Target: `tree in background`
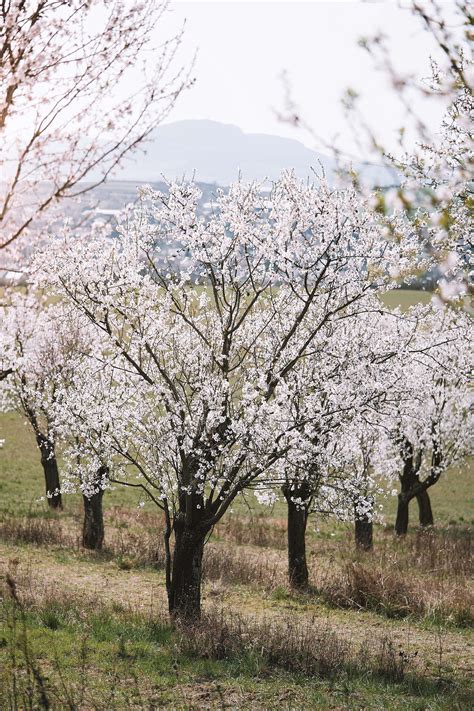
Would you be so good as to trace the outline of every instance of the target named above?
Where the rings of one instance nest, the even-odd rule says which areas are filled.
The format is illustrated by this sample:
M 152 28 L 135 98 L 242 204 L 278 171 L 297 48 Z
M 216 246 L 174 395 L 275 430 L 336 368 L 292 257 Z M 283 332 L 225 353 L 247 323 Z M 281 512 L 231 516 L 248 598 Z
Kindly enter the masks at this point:
M 106 340 L 83 319 L 79 317 L 78 321 L 89 336 L 89 348 L 87 352 L 76 350 L 70 360 L 72 375 L 70 382 L 59 384 L 59 396 L 55 402 L 54 415 L 57 436 L 62 445 L 64 463 L 63 470 L 63 489 L 69 492 L 79 491 L 82 495 L 84 514 L 82 532 L 82 546 L 92 550 L 102 550 L 105 534 L 103 511 L 103 494 L 115 481 L 115 470 L 117 450 L 114 444 L 123 438 L 123 428 L 129 424 L 145 425 L 139 419 L 143 413 L 135 409 L 139 401 L 140 393 L 135 390 L 137 383 L 127 370 L 110 369 L 110 349 Z M 126 484 L 142 490 L 144 487 L 140 483 L 126 480 Z M 63 327 L 67 327 L 67 320 L 63 320 Z
M 83 519 L 82 534 L 82 545 L 86 548 L 92 550 L 102 550 L 105 536 L 105 531 L 103 511 L 103 500 L 104 492 L 109 485 L 110 471 L 108 465 L 101 465 L 96 470 L 87 472 L 85 476 L 83 470 L 79 468 L 79 475 L 81 478 L 81 485 L 84 515 Z
M 387 471 L 389 464 L 382 425 L 387 411 L 393 408 L 399 394 L 396 387 L 398 378 L 386 366 L 387 362 L 398 355 L 398 350 L 407 348 L 407 343 L 394 339 L 393 321 L 404 317 L 398 312 L 385 311 L 377 296 L 370 294 L 358 302 L 357 309 L 351 313 L 343 312 L 332 321 L 330 330 L 320 335 L 324 339 L 290 376 L 288 389 L 291 398 L 292 428 L 295 432 L 293 445 L 286 457 L 277 464 L 278 469 L 273 476 L 283 487 L 283 493 L 288 505 L 288 566 L 290 583 L 296 588 L 305 588 L 309 583 L 305 549 L 306 525 L 311 514 L 330 516 L 339 520 L 356 520 L 356 527 L 361 534 L 357 541 L 362 542 L 362 529 L 370 530 L 375 497 L 379 493 L 380 481 L 374 472 Z
M 57 438 L 55 411 L 62 392 L 71 384 L 75 357 L 78 352 L 85 353 L 90 347 L 84 332 L 79 329 L 75 320 L 66 312 L 61 304 L 49 305 L 44 297 L 35 294 L 16 292 L 7 308 L 1 308 L 2 324 L 0 340 L 1 358 L 15 363 L 10 376 L 3 381 L 0 389 L 2 410 L 16 409 L 25 416 L 32 429 L 40 452 L 45 481 L 45 488 L 48 505 L 53 509 L 62 508 L 62 499 L 56 448 Z
M 379 510 L 384 508 L 382 502 L 388 494 L 388 486 L 393 486 L 393 476 L 396 463 L 390 450 L 388 438 L 382 426 L 376 422 L 373 411 L 370 417 L 365 413 L 349 423 L 331 443 L 333 458 L 331 475 L 321 494 L 326 504 L 325 514 L 342 520 L 354 522 L 354 538 L 356 549 L 369 552 L 373 546 L 373 522 L 384 520 Z
M 289 428 L 294 429 L 293 445 L 285 457 L 277 462 L 269 480 L 275 486 L 283 484 L 283 493 L 288 505 L 288 567 L 290 585 L 304 589 L 309 583 L 305 547 L 305 536 L 308 519 L 312 513 L 342 520 L 354 520 L 356 546 L 363 550 L 370 550 L 373 542 L 373 521 L 381 518 L 384 500 L 394 492 L 394 484 L 400 479 L 403 488 L 399 498 L 399 511 L 407 509 L 409 498 L 418 498 L 422 526 L 432 522 L 423 517 L 430 505 L 427 489 L 435 483 L 442 471 L 471 452 L 469 406 L 471 399 L 468 382 L 471 323 L 467 315 L 439 305 L 416 305 L 404 312 L 399 309 L 385 311 L 377 297 L 359 302 L 359 313 L 335 319 L 332 335 L 325 334 L 326 342 L 314 360 L 309 355 L 292 374 L 288 382 L 298 379 L 298 386 L 288 387 L 288 398 L 293 419 Z M 407 470 L 412 460 L 394 435 L 394 422 L 400 422 L 400 412 L 404 412 L 404 427 L 416 430 L 412 440 L 425 440 L 425 454 L 436 452 L 437 469 L 428 475 L 419 473 L 423 457 L 420 449 L 418 468 L 407 478 Z M 444 452 L 430 439 L 436 430 L 443 432 Z M 448 372 L 451 391 L 450 410 L 446 389 Z
M 101 347 L 97 334 L 86 321 L 60 301 L 52 304 L 39 292 L 26 292 L 18 291 L 13 294 L 9 306 L 1 309 L 0 356 L 15 364 L 10 375 L 0 386 L 0 411 L 15 409 L 25 416 L 32 429 L 40 452 L 45 481 L 46 500 L 52 509 L 61 509 L 63 504 L 62 493 L 68 490 L 68 477 L 61 483 L 57 456 L 58 447 L 65 448 L 69 446 L 72 438 L 77 442 L 81 432 L 66 428 L 62 411 L 70 389 L 80 392 L 80 377 L 85 365 Z M 85 548 L 101 550 L 104 539 L 104 527 L 102 501 L 109 474 L 108 466 L 100 463 L 94 471 L 87 471 L 82 486 L 84 516 L 83 521 L 82 542 Z M 82 476 L 81 462 L 77 459 L 72 464 L 75 476 Z
M 24 269 L 25 250 L 30 251 L 35 239 L 47 239 L 48 225 L 55 217 L 54 209 L 66 198 L 77 198 L 106 180 L 129 153 L 143 142 L 152 130 L 167 114 L 179 94 L 189 82 L 187 74 L 175 63 L 183 32 L 158 45 L 156 34 L 168 6 L 167 2 L 148 1 L 144 3 L 115 0 L 86 1 L 80 0 L 13 0 L 1 4 L 0 39 L 0 226 L 1 270 Z
M 417 334 L 413 347 L 415 358 L 405 368 L 402 374 L 405 391 L 411 394 L 402 400 L 393 418 L 394 426 L 393 437 L 401 462 L 399 470 L 400 489 L 395 529 L 399 536 L 407 533 L 410 501 L 416 498 L 418 503 L 420 526 L 430 526 L 434 521 L 428 491 L 439 479 L 446 470 L 462 461 L 473 452 L 472 427 L 472 318 L 466 313 L 450 309 L 426 308 L 425 325 Z

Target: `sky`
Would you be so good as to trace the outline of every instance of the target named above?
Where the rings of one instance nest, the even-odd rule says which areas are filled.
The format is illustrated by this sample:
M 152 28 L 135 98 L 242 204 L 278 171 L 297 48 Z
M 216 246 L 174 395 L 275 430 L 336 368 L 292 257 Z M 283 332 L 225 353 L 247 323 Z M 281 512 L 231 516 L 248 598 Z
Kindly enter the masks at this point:
M 341 97 L 349 86 L 362 96 L 364 112 L 376 125 L 387 145 L 392 147 L 396 129 L 403 123 L 403 114 L 384 76 L 376 71 L 373 61 L 358 45 L 358 39 L 382 31 L 388 38 L 397 67 L 420 78 L 429 74 L 429 55 L 435 50 L 431 39 L 407 8 L 409 2 L 341 0 L 302 2 L 248 1 L 183 2 L 174 0 L 161 30 L 176 28 L 186 19 L 186 28 L 181 57 L 186 62 L 197 52 L 193 73 L 196 79 L 194 86 L 180 97 L 167 122 L 188 119 L 206 118 L 237 125 L 247 132 L 263 132 L 295 138 L 316 149 L 314 136 L 281 122 L 276 114 L 284 108 L 285 91 L 281 72 L 287 72 L 292 96 L 307 124 L 328 143 L 337 140 L 348 150 L 356 150 L 341 108 Z M 424 118 L 434 128 L 439 122 L 442 108 L 432 104 L 420 108 Z

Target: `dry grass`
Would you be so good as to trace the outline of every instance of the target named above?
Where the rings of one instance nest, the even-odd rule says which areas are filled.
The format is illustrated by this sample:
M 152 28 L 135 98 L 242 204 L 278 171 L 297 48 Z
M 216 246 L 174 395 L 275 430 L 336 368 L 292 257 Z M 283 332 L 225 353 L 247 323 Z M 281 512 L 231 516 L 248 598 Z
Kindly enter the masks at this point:
M 52 551 L 18 548 L 14 551 L 4 546 L 1 557 L 11 563 L 4 569 L 16 578 L 32 636 L 32 659 L 38 654 L 40 672 L 45 674 L 64 704 L 62 690 L 56 686 L 58 669 L 72 686 L 71 699 L 78 693 L 78 650 L 83 641 L 93 654 L 88 663 L 93 672 L 92 683 L 124 685 L 109 708 L 149 708 L 145 706 L 133 706 L 131 694 L 134 683 L 130 673 L 134 664 L 140 682 L 132 696 L 148 702 L 147 673 L 170 675 L 170 685 L 192 687 L 190 673 L 198 685 L 217 664 L 226 678 L 235 679 L 239 689 L 243 679 L 268 680 L 268 684 L 303 683 L 302 679 L 354 684 L 383 685 L 394 696 L 399 682 L 407 693 L 445 695 L 438 683 L 447 684 L 454 700 L 464 693 L 463 675 L 470 669 L 467 636 L 440 625 L 440 651 L 438 647 L 437 626 L 423 628 L 411 622 L 399 623 L 349 611 L 324 610 L 311 595 L 294 597 L 288 589 L 275 588 L 271 597 L 261 589 L 211 581 L 205 586 L 203 619 L 201 623 L 182 631 L 171 631 L 166 608 L 162 577 L 148 569 L 129 571 L 121 569 L 116 560 L 104 560 L 91 554 L 58 556 Z M 90 699 L 99 693 L 95 686 L 88 690 L 86 707 L 76 705 L 75 709 L 108 708 L 107 703 L 90 706 Z M 468 708 L 467 703 L 438 706 L 437 701 L 428 707 L 445 711 Z M 244 695 L 234 708 L 251 708 L 253 703 Z M 222 708 L 216 703 L 207 703 L 204 695 L 196 708 Z M 277 703 L 262 702 L 258 709 L 279 708 Z M 156 631 L 172 635 L 172 641 L 156 638 Z M 298 706 L 297 691 L 292 708 L 318 708 L 310 704 Z M 415 698 L 412 706 L 387 706 L 391 709 L 419 708 Z M 8 640 L 7 624 L 0 633 L 0 642 Z M 110 665 L 107 671 L 96 666 L 104 661 Z M 0 645 L 0 657 L 8 655 L 8 650 Z M 56 645 L 54 659 L 50 660 L 51 644 Z M 118 664 L 119 679 L 111 679 Z M 382 705 L 368 705 L 363 708 L 379 709 Z M 217 554 L 226 547 L 216 544 Z M 6 619 L 0 605 L 0 618 Z M 169 701 L 158 708 L 169 708 Z M 0 658 L 0 688 L 2 662 Z
M 117 558 L 120 566 L 124 569 L 129 569 L 149 566 L 159 570 L 165 569 L 165 548 L 163 538 L 146 529 L 141 531 L 118 529 L 113 535 L 112 539 L 107 545 L 104 551 L 104 556 Z
M 355 554 L 352 537 L 309 541 L 310 579 L 315 594 L 328 605 L 376 612 L 392 618 L 410 617 L 468 628 L 474 621 L 474 601 L 472 587 L 472 539 L 470 529 L 448 528 L 412 533 L 402 540 L 394 538 L 390 532 L 378 530 L 374 550 L 368 554 Z M 224 586 L 244 585 L 260 588 L 266 591 L 284 591 L 288 595 L 285 552 L 280 548 L 285 531 L 280 521 L 257 518 L 253 529 L 246 517 L 231 516 L 218 529 L 218 541 L 206 544 L 203 567 L 204 580 L 221 582 Z M 162 570 L 165 564 L 164 540 L 158 533 L 161 522 L 156 514 L 136 515 L 130 512 L 114 510 L 107 521 L 108 541 L 104 551 L 97 555 L 98 559 L 115 560 L 120 568 L 127 570 L 147 567 Z M 0 524 L 0 538 L 14 543 L 79 550 L 78 521 L 68 524 L 64 519 L 24 517 L 20 518 L 5 518 Z M 263 541 L 274 543 L 264 547 Z
M 14 642 L 23 653 L 23 662 L 33 687 L 38 683 L 37 692 L 47 692 L 47 678 L 41 673 L 28 644 L 29 627 L 39 626 L 52 631 L 71 629 L 82 632 L 84 654 L 88 648 L 84 636 L 94 635 L 103 640 L 116 637 L 118 655 L 126 660 L 130 655 L 126 648 L 130 638 L 149 638 L 150 631 L 157 630 L 161 645 L 167 639 L 173 643 L 173 655 L 201 659 L 234 661 L 259 675 L 270 669 L 278 669 L 305 676 L 324 678 L 333 678 L 350 675 L 373 675 L 392 682 L 402 682 L 409 664 L 412 677 L 422 673 L 415 661 L 416 655 L 402 652 L 386 634 L 364 640 L 362 644 L 341 637 L 332 630 L 330 623 L 315 617 L 297 620 L 288 613 L 282 617 L 263 620 L 235 614 L 230 615 L 222 609 L 213 608 L 207 611 L 199 622 L 192 625 L 187 622 L 171 624 L 165 610 L 154 611 L 152 616 L 135 612 L 119 604 L 109 605 L 101 604 L 99 615 L 96 599 L 85 595 L 62 590 L 56 586 L 43 590 L 30 579 L 28 587 L 22 584 L 20 593 L 15 579 L 9 573 L 0 588 L 3 605 L 2 616 L 7 618 L 10 629 L 14 634 Z M 85 667 L 89 664 L 85 658 L 79 661 Z
M 438 576 L 408 576 L 395 568 L 385 568 L 354 561 L 328 575 L 319 583 L 317 590 L 324 600 L 335 606 L 374 611 L 393 618 L 414 617 L 431 619 L 464 627 L 470 626 L 474 621 L 474 598 L 467 583 Z
M 317 596 L 332 606 L 377 612 L 391 618 L 404 618 L 409 617 L 450 624 L 460 627 L 470 627 L 474 621 L 474 600 L 471 577 L 472 567 L 472 545 L 470 533 L 448 530 L 418 532 L 401 541 L 388 534 L 383 536 L 373 553 L 358 555 L 354 552 L 352 539 L 332 543 L 328 551 L 318 551 L 319 555 L 310 557 L 310 580 Z M 268 591 L 287 591 L 286 555 L 275 549 L 256 550 L 251 548 L 210 543 L 206 548 L 204 565 L 205 579 L 221 581 L 224 585 L 241 584 L 258 586 Z
M 238 584 L 258 586 L 271 591 L 278 586 L 284 585 L 286 581 L 286 570 L 284 559 L 274 551 L 269 550 L 264 552 L 256 551 L 243 547 L 230 547 L 225 545 L 208 543 L 205 550 L 203 565 L 203 575 L 205 580 L 219 581 L 225 584 L 232 585 Z
M 464 530 L 446 528 L 427 531 L 418 531 L 402 539 L 395 538 L 388 532 L 378 538 L 374 551 L 368 554 L 355 554 L 350 541 L 340 543 L 338 553 L 331 552 L 333 563 L 321 565 L 321 558 L 312 563 L 310 574 L 317 591 L 327 603 L 341 607 L 374 611 L 395 618 L 412 617 L 446 623 L 461 627 L 470 627 L 474 621 L 474 598 L 472 584 L 473 563 L 472 558 L 472 539 L 470 529 Z
M 285 550 L 287 543 L 286 520 L 277 518 L 270 518 L 265 515 L 246 516 L 230 515 L 221 520 L 215 529 L 215 535 L 220 539 L 234 543 L 238 545 L 246 545 Z
M 461 529 L 454 527 L 447 527 L 445 528 L 435 528 L 424 530 L 419 530 L 404 540 L 399 547 L 405 556 L 411 568 L 420 568 L 428 572 L 465 577 L 472 576 L 474 572 L 473 545 L 471 528 Z
M 289 672 L 313 677 L 328 678 L 349 674 L 370 674 L 380 676 L 391 681 L 403 681 L 408 661 L 413 661 L 413 656 L 401 653 L 389 638 L 382 636 L 376 640 L 365 641 L 363 645 L 356 645 L 340 637 L 326 624 L 315 618 L 301 622 L 288 615 L 280 620 L 249 620 L 238 615 L 230 616 L 222 611 L 208 613 L 202 618 L 201 622 L 193 627 L 191 633 L 188 627 L 181 629 L 180 648 L 184 653 L 211 659 L 231 659 L 245 655 L 261 674 L 262 667 L 282 669 Z M 416 665 L 411 663 L 411 672 L 416 673 Z
M 293 673 L 319 678 L 332 678 L 357 675 L 378 677 L 393 683 L 403 682 L 409 670 L 412 679 L 422 674 L 417 652 L 407 652 L 395 643 L 390 636 L 382 634 L 375 637 L 368 637 L 360 644 L 337 635 L 329 624 L 316 617 L 299 621 L 288 614 L 281 618 L 268 620 L 246 619 L 238 615 L 231 615 L 215 612 L 205 615 L 199 624 L 194 626 L 191 635 L 187 629 L 182 632 L 180 647 L 185 653 L 217 659 L 228 659 L 246 654 L 256 665 L 261 673 L 266 668 L 277 668 Z
M 39 518 L 26 516 L 18 518 L 8 517 L 0 521 L 0 539 L 17 544 L 31 544 L 39 546 L 70 547 L 76 547 L 78 543 L 77 537 L 68 536 L 63 527 L 61 522 L 58 517 L 48 518 Z

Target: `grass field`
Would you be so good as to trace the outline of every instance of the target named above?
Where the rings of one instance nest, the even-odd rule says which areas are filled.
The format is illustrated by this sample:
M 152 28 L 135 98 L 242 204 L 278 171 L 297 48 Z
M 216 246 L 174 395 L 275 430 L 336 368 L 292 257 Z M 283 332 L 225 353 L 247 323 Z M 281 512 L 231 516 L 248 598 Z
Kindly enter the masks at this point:
M 291 591 L 286 581 L 284 506 L 279 505 L 270 510 L 239 503 L 215 530 L 206 551 L 203 600 L 204 621 L 188 634 L 168 623 L 163 567 L 163 544 L 160 536 L 161 518 L 150 502 L 138 509 L 139 497 L 126 487 L 105 494 L 106 545 L 102 554 L 87 552 L 80 547 L 81 501 L 77 495 L 65 496 L 65 510 L 51 515 L 43 499 L 42 471 L 34 439 L 18 414 L 0 415 L 0 439 L 6 439 L 0 451 L 0 564 L 2 604 L 0 614 L 0 709 L 103 709 L 387 709 L 464 711 L 474 706 L 471 682 L 474 663 L 472 651 L 473 594 L 472 579 L 472 461 L 444 476 L 431 492 L 436 525 L 432 532 L 420 532 L 414 524 L 405 540 L 395 540 L 392 529 L 395 500 L 386 501 L 387 526 L 376 526 L 374 551 L 368 555 L 354 551 L 351 526 L 312 520 L 307 533 L 311 588 L 306 594 Z M 413 302 L 413 293 L 388 294 L 388 304 Z

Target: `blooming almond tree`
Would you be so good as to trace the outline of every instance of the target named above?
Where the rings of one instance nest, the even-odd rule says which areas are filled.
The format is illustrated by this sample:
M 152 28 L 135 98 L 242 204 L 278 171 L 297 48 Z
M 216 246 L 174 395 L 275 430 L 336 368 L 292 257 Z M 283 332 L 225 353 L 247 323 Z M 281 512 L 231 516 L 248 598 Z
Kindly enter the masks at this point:
M 321 342 L 313 343 L 312 350 L 287 379 L 287 390 L 291 416 L 292 446 L 287 455 L 276 464 L 272 473 L 274 484 L 281 485 L 288 508 L 288 567 L 290 584 L 301 589 L 308 585 L 308 570 L 305 551 L 305 534 L 308 517 L 312 512 L 344 520 L 356 518 L 356 530 L 360 535 L 357 540 L 363 545 L 371 526 L 373 502 L 380 487 L 373 471 L 389 467 L 383 426 L 386 414 L 398 401 L 398 374 L 387 368 L 387 363 L 407 347 L 408 343 L 393 339 L 393 322 L 404 317 L 398 312 L 384 312 L 381 301 L 371 294 L 360 300 L 357 309 L 336 316 L 321 337 Z
M 89 472 L 106 463 L 116 481 L 143 488 L 164 513 L 169 608 L 172 615 L 195 617 L 200 613 L 201 565 L 205 539 L 239 494 L 265 480 L 265 475 L 292 448 L 291 414 L 285 411 L 289 376 L 335 326 L 339 316 L 356 314 L 373 289 L 390 288 L 389 264 L 401 270 L 411 264 L 415 247 L 409 232 L 397 243 L 384 241 L 379 220 L 353 191 L 332 191 L 325 185 L 304 185 L 289 173 L 276 182 L 270 195 L 261 192 L 256 185 L 233 184 L 228 193 L 218 191 L 211 217 L 197 215 L 198 189 L 192 184 L 172 185 L 167 195 L 143 189 L 141 202 L 120 225 L 118 239 L 65 240 L 46 253 L 41 265 L 47 282 L 109 339 L 106 348 L 98 358 L 101 368 L 90 369 L 90 377 L 82 377 L 83 389 L 69 390 L 69 411 L 82 430 L 81 456 Z
M 399 470 L 400 489 L 395 529 L 398 535 L 406 534 L 408 526 L 409 502 L 417 498 L 420 514 L 420 525 L 425 526 L 433 524 L 433 516 L 428 491 L 448 468 L 460 463 L 473 452 L 472 391 L 472 319 L 468 314 L 450 308 L 444 309 L 435 306 L 425 315 L 426 327 L 418 332 L 412 362 L 407 363 L 401 375 L 405 389 L 411 391 L 411 397 L 403 399 L 394 417 L 395 424 L 393 437 L 401 462 Z
M 397 309 L 375 326 L 379 345 L 385 343 L 386 356 L 380 351 L 373 362 L 380 365 L 380 373 L 374 370 L 368 382 L 378 377 L 386 392 L 377 402 L 377 406 L 361 410 L 360 421 L 350 421 L 348 436 L 354 443 L 347 446 L 344 435 L 337 439 L 334 457 L 342 474 L 342 486 L 331 485 L 342 500 L 357 501 L 358 481 L 368 483 L 372 499 L 388 493 L 399 478 L 401 486 L 398 502 L 396 532 L 400 534 L 407 532 L 409 502 L 416 497 L 422 526 L 432 525 L 433 517 L 428 491 L 448 467 L 461 463 L 472 451 L 472 394 L 470 385 L 472 326 L 471 317 L 465 313 L 435 304 L 413 306 L 404 313 Z M 346 474 L 354 465 L 356 474 L 347 480 Z M 331 501 L 331 511 L 337 510 L 336 501 Z M 337 481 L 337 471 L 332 477 Z
M 182 32 L 158 46 L 156 34 L 168 3 L 149 0 L 145 3 L 115 0 L 12 0 L 2 3 L 0 10 L 0 247 L 2 253 L 1 270 L 23 269 L 25 248 L 31 249 L 33 237 L 45 239 L 48 224 L 53 219 L 55 206 L 65 198 L 78 197 L 109 177 L 127 154 L 141 143 L 167 113 L 188 80 L 186 75 L 175 63 Z
M 58 445 L 65 449 L 73 436 L 78 437 L 76 430 L 66 429 L 62 415 L 63 401 L 69 389 L 77 386 L 77 380 L 83 361 L 91 358 L 92 349 L 100 349 L 97 334 L 86 321 L 62 302 L 51 304 L 40 292 L 13 292 L 12 299 L 7 308 L 2 308 L 2 329 L 0 333 L 0 356 L 15 364 L 9 377 L 0 385 L 0 409 L 7 410 L 15 408 L 26 417 L 34 433 L 40 452 L 45 479 L 46 497 L 49 506 L 55 509 L 62 508 L 62 492 L 64 487 L 60 480 L 57 456 Z M 101 550 L 104 538 L 102 499 L 109 472 L 106 466 L 100 464 L 97 470 L 88 474 L 87 480 L 83 482 L 83 500 L 84 512 L 82 542 L 85 548 Z M 70 463 L 78 469 L 78 461 Z
M 430 76 L 421 81 L 398 70 L 384 38 L 379 36 L 364 43 L 365 48 L 371 52 L 386 75 L 406 112 L 406 123 L 400 130 L 400 153 L 396 155 L 388 153 L 377 135 L 377 128 L 365 123 L 364 129 L 382 159 L 396 167 L 403 180 L 398 188 L 379 195 L 378 208 L 390 211 L 394 203 L 401 205 L 413 219 L 414 224 L 423 225 L 429 232 L 432 251 L 436 256 L 440 273 L 438 284 L 442 299 L 451 300 L 464 297 L 472 288 L 471 260 L 472 256 L 472 175 L 474 162 L 472 129 L 474 69 L 471 50 L 472 38 L 472 10 L 470 3 L 460 0 L 451 6 L 432 0 L 425 2 L 414 0 L 411 4 L 412 11 L 434 42 L 438 59 L 430 58 L 431 69 Z M 418 94 L 425 102 L 444 103 L 446 110 L 439 129 L 430 132 L 421 111 L 414 110 L 412 96 Z M 405 150 L 404 139 L 413 130 L 417 138 L 416 147 Z
M 60 393 L 69 386 L 73 372 L 72 359 L 78 351 L 84 352 L 89 348 L 84 334 L 61 304 L 49 305 L 44 297 L 38 294 L 17 292 L 13 296 L 8 308 L 2 308 L 2 329 L 0 343 L 1 358 L 15 364 L 10 375 L 0 384 L 1 406 L 3 410 L 15 408 L 25 416 L 34 433 L 41 456 L 41 463 L 44 471 L 46 495 L 49 506 L 53 508 L 62 508 L 62 501 L 56 452 L 57 438 L 55 423 L 55 410 Z
M 387 432 L 381 422 L 384 418 L 367 417 L 365 412 L 359 419 L 349 422 L 346 427 L 341 429 L 338 439 L 332 439 L 333 461 L 328 480 L 321 489 L 321 499 L 326 502 L 325 514 L 332 517 L 337 516 L 339 520 L 353 521 L 356 549 L 369 552 L 373 546 L 373 525 L 375 521 L 383 522 L 383 502 L 393 489 L 393 480 L 397 473 L 398 460 Z
M 437 59 L 430 58 L 431 70 L 429 78 L 419 81 L 398 71 L 382 36 L 364 46 L 374 55 L 385 72 L 405 109 L 407 125 L 400 131 L 401 145 L 407 128 L 414 128 L 418 139 L 415 148 L 403 152 L 402 157 L 387 154 L 372 134 L 373 145 L 378 145 L 383 157 L 393 163 L 404 177 L 397 195 L 406 210 L 427 215 L 431 238 L 431 245 L 437 256 L 443 275 L 440 281 L 440 289 L 443 297 L 450 299 L 464 294 L 472 284 L 469 264 L 472 251 L 472 231 L 470 227 L 472 207 L 472 173 L 474 161 L 472 128 L 474 69 L 472 57 L 472 9 L 468 3 L 460 0 L 451 7 L 442 5 L 435 0 L 424 2 L 413 0 L 412 11 L 432 39 L 437 52 Z M 434 132 L 428 129 L 421 113 L 414 110 L 410 97 L 415 93 L 434 103 L 443 102 L 447 108 L 439 129 Z
M 393 156 L 388 156 L 403 178 L 400 187 L 377 194 L 376 207 L 389 213 L 394 206 L 403 206 L 414 227 L 424 229 L 429 235 L 430 251 L 436 255 L 439 293 L 444 300 L 454 300 L 465 297 L 472 288 L 471 260 L 472 256 L 472 175 L 474 162 L 472 124 L 474 105 L 472 86 L 473 64 L 460 55 L 456 64 L 450 64 L 444 71 L 433 62 L 429 89 L 434 97 L 442 97 L 449 102 L 438 133 L 428 137 L 423 130 L 414 150 L 397 159 Z

